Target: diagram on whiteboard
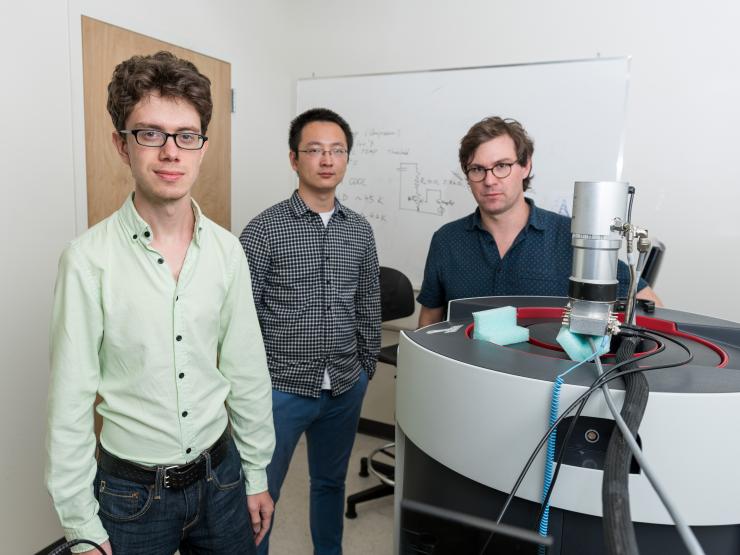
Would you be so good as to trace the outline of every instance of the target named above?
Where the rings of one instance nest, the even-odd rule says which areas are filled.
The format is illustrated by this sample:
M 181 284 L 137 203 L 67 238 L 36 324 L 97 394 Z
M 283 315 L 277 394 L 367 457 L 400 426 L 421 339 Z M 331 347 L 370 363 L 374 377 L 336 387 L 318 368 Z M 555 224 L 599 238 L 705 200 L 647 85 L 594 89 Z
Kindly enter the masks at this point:
M 456 204 L 446 193 L 447 186 L 465 186 L 464 182 L 453 173 L 451 178 L 427 178 L 420 171 L 417 163 L 401 162 L 398 169 L 400 185 L 399 196 L 399 209 L 443 216 L 448 209 Z
M 458 209 L 469 210 L 464 201 L 469 199 L 466 180 L 459 171 L 445 169 L 447 162 L 439 159 L 427 160 L 426 155 L 409 147 L 407 141 L 415 142 L 399 127 L 394 128 L 375 126 L 366 127 L 356 126 L 354 145 L 343 186 L 338 193 L 338 199 L 362 214 L 374 225 L 383 224 L 392 220 L 397 222 L 400 214 L 410 217 L 410 213 L 440 217 L 444 220 L 460 216 L 455 213 Z

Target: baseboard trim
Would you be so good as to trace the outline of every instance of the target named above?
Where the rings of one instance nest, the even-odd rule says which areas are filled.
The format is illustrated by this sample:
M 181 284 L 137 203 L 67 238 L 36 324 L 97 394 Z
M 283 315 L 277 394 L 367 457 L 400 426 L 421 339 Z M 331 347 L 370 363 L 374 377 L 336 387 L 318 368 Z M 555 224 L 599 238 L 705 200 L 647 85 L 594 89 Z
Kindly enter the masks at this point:
M 393 441 L 395 437 L 395 427 L 394 425 L 374 420 L 364 418 L 360 418 L 358 429 L 359 433 Z

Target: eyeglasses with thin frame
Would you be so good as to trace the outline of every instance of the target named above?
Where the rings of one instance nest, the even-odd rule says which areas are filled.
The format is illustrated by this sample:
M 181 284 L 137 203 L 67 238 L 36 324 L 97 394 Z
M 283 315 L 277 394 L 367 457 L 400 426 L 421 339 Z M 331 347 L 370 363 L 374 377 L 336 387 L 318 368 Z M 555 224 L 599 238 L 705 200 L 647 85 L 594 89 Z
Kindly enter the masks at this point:
M 497 178 L 502 179 L 507 177 L 511 174 L 512 166 L 519 162 L 508 163 L 506 162 L 497 162 L 494 166 L 487 168 L 480 166 L 469 166 L 466 172 L 467 178 L 472 182 L 481 182 L 485 180 L 486 176 L 489 171 Z
M 169 137 L 173 137 L 176 146 L 182 149 L 189 150 L 201 150 L 208 139 L 206 136 L 196 133 L 189 132 L 169 133 L 157 130 L 149 129 L 133 129 L 131 130 L 120 130 L 119 133 L 132 135 L 138 144 L 145 147 L 159 148 L 164 146 Z
M 345 148 L 339 147 L 333 147 L 329 149 L 325 149 L 317 147 L 312 147 L 305 149 L 299 149 L 298 152 L 304 153 L 313 158 L 319 158 L 326 153 L 335 158 L 343 157 L 347 155 L 349 151 Z

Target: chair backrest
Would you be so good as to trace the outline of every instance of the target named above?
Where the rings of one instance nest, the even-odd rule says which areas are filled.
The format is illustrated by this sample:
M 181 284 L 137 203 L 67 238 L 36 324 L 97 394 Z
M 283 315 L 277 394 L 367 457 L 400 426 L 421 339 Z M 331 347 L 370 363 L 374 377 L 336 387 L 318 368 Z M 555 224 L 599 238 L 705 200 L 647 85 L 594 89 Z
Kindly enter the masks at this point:
M 656 281 L 662 262 L 665 251 L 665 244 L 656 239 L 653 239 L 651 249 L 647 257 L 641 276 L 648 284 L 652 287 Z
M 415 308 L 415 301 L 413 288 L 409 279 L 401 272 L 396 269 L 380 266 L 381 313 L 381 318 L 383 322 L 413 315 Z

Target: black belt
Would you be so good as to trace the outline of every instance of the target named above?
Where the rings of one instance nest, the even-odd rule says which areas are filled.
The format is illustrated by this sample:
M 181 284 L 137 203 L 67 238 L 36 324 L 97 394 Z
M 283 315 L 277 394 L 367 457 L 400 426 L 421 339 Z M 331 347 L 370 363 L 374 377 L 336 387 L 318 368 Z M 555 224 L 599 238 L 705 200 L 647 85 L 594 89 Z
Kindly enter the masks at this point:
M 162 465 L 151 468 L 136 464 L 114 456 L 100 446 L 98 464 L 101 469 L 110 474 L 123 479 L 150 486 L 156 482 L 158 471 L 162 468 L 163 487 L 170 489 L 182 489 L 206 477 L 206 462 L 205 453 L 209 453 L 211 461 L 211 468 L 215 468 L 225 459 L 231 437 L 230 428 L 228 427 L 222 435 L 212 446 L 207 449 L 197 458 L 189 463 L 181 465 Z

